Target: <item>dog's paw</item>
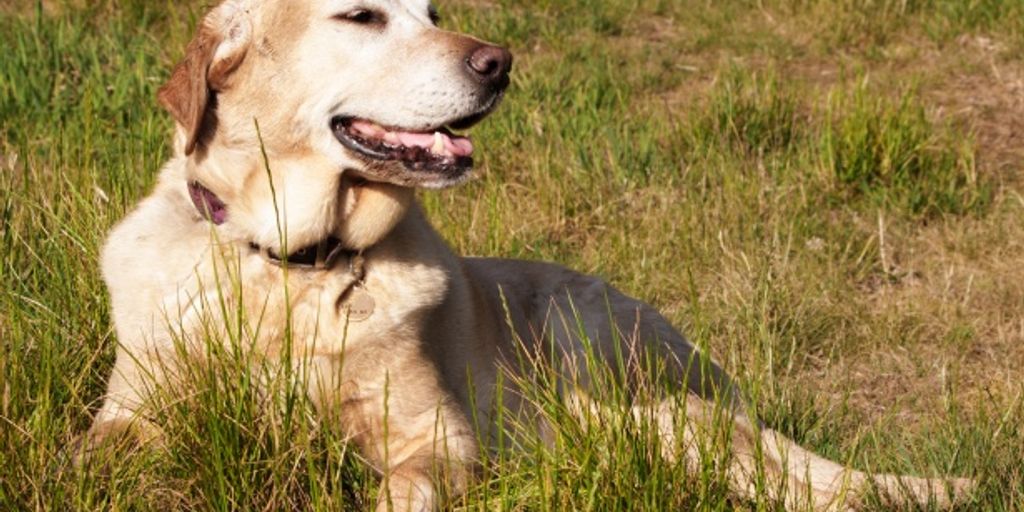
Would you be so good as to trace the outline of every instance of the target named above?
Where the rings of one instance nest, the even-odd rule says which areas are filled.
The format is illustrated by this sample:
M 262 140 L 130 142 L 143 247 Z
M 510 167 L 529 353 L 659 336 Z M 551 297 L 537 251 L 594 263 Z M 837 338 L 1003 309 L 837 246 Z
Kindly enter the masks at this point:
M 101 471 L 109 470 L 107 466 L 112 460 L 108 455 L 144 446 L 151 447 L 160 445 L 162 437 L 158 429 L 150 423 L 143 420 L 119 419 L 93 423 L 88 431 L 80 435 L 64 450 L 65 454 L 66 465 L 77 470 L 85 467 L 98 465 Z
M 433 487 L 429 478 L 424 475 L 420 477 L 408 476 L 401 473 L 394 473 L 386 479 L 377 504 L 376 512 L 433 512 L 437 507 Z

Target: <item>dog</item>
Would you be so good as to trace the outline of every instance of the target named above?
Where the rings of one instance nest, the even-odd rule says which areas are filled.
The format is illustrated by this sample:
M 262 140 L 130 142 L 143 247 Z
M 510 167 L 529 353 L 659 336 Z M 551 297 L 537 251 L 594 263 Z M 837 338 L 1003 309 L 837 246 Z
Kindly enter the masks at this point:
M 161 437 L 160 428 L 143 415 L 153 386 L 167 383 L 194 345 L 180 343 L 226 322 L 210 304 L 219 301 L 259 319 L 251 350 L 267 355 L 290 351 L 310 369 L 304 385 L 320 412 L 340 422 L 346 434 L 383 478 L 378 510 L 432 510 L 442 505 L 440 486 L 455 494 L 465 491 L 478 465 L 480 446 L 507 434 L 488 422 L 498 401 L 511 414 L 544 422 L 512 379 L 502 378 L 524 350 L 557 369 L 562 397 L 579 418 L 598 418 L 615 413 L 589 393 L 595 377 L 581 361 L 594 357 L 611 367 L 623 361 L 624 389 L 638 389 L 639 361 L 658 361 L 666 381 L 677 382 L 687 416 L 680 427 L 669 398 L 634 403 L 626 414 L 653 415 L 666 458 L 695 464 L 700 457 L 694 441 L 718 402 L 731 410 L 732 456 L 726 470 L 737 495 L 753 496 L 755 466 L 762 465 L 788 508 L 839 509 L 851 507 L 868 487 L 920 501 L 951 503 L 970 489 L 971 481 L 866 474 L 816 456 L 756 421 L 732 380 L 650 306 L 619 292 L 602 280 L 547 263 L 456 256 L 425 219 L 413 191 L 451 187 L 472 177 L 474 148 L 470 139 L 450 131 L 467 129 L 495 110 L 508 86 L 513 57 L 505 48 L 436 27 L 436 13 L 426 0 L 226 0 L 208 12 L 157 99 L 176 121 L 172 156 L 161 171 L 155 190 L 113 229 L 103 249 L 101 265 L 120 345 L 104 401 L 84 439 L 89 448 L 127 432 L 147 440 Z M 222 284 L 229 273 L 245 290 Z

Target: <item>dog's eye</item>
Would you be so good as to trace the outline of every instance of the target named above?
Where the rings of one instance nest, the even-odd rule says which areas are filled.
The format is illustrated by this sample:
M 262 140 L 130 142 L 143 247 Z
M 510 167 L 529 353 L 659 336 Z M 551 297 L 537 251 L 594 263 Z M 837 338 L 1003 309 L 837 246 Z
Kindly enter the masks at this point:
M 386 23 L 386 19 L 383 13 L 373 10 L 360 8 L 345 12 L 334 16 L 335 19 L 362 25 L 376 25 L 381 26 Z

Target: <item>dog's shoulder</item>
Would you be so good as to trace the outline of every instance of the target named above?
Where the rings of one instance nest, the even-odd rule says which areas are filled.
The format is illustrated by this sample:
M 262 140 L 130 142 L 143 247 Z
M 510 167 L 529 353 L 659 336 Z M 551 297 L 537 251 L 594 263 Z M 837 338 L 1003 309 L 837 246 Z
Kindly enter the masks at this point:
M 184 184 L 183 161 L 172 160 L 163 169 L 153 192 L 144 199 L 123 219 L 112 229 L 104 245 L 101 262 L 104 278 L 110 283 L 116 283 L 120 275 L 140 271 L 151 273 L 177 265 L 174 258 L 190 245 L 201 240 L 204 230 L 198 214 L 192 206 Z
M 184 182 L 184 162 L 175 158 L 165 166 L 153 191 L 112 229 L 103 247 L 100 263 L 103 277 L 110 293 L 113 314 L 119 329 L 131 330 L 148 323 L 156 307 L 170 294 L 174 294 L 179 286 L 194 270 L 196 263 L 208 248 L 210 236 L 209 228 L 192 206 Z

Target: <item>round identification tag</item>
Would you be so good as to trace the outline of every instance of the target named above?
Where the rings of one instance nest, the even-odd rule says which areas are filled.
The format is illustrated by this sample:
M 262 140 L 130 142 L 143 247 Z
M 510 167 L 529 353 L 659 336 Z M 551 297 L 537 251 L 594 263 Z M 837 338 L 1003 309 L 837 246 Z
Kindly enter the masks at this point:
M 344 306 L 349 321 L 354 322 L 359 322 L 367 319 L 373 314 L 375 307 L 375 302 L 371 295 L 360 287 L 354 288 Z

